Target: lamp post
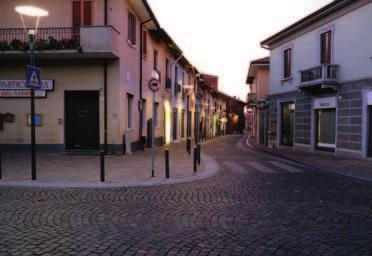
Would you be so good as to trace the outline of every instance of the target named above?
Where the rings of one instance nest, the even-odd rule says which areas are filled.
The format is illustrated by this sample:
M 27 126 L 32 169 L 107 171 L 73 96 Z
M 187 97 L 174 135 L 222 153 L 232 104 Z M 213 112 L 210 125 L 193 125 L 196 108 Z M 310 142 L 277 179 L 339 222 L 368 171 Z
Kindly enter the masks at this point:
M 37 35 L 37 31 L 41 17 L 48 16 L 49 12 L 43 9 L 31 6 L 16 6 L 15 11 L 20 15 L 22 23 L 28 38 L 30 53 L 30 64 L 32 67 L 35 66 L 35 56 L 34 52 L 35 48 L 35 40 Z M 32 85 L 30 88 L 31 108 L 31 166 L 31 175 L 32 180 L 36 180 L 36 143 L 35 120 L 35 89 Z M 35 28 L 27 31 L 24 19 L 24 16 L 30 17 L 35 19 Z

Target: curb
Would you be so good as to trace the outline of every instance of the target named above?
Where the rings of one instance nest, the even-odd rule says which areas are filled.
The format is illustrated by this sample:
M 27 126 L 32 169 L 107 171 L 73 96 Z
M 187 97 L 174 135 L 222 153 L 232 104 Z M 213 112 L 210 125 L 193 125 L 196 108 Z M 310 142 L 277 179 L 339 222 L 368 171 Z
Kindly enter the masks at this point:
M 192 182 L 205 179 L 214 176 L 218 171 L 218 164 L 212 157 L 202 154 L 202 158 L 205 165 L 205 169 L 199 172 L 195 175 L 187 177 L 177 178 L 177 177 L 168 179 L 158 178 L 154 178 L 154 180 L 147 181 L 135 183 L 135 184 L 127 182 L 109 183 L 90 183 L 68 182 L 43 182 L 27 180 L 28 181 L 0 181 L 0 187 L 16 187 L 39 188 L 93 188 L 97 189 L 110 188 L 121 188 L 140 187 L 144 187 L 159 186 L 186 183 Z
M 246 146 L 250 148 L 269 155 L 280 158 L 298 165 L 303 167 L 312 169 L 319 172 L 326 172 L 335 175 L 339 176 L 352 178 L 358 181 L 363 181 L 372 182 L 370 179 L 357 176 L 350 175 L 346 173 L 343 173 L 319 167 L 313 166 L 303 162 L 296 160 L 290 158 L 270 151 L 260 148 L 256 147 L 256 146 L 251 144 L 249 141 L 252 136 L 248 135 L 246 141 Z

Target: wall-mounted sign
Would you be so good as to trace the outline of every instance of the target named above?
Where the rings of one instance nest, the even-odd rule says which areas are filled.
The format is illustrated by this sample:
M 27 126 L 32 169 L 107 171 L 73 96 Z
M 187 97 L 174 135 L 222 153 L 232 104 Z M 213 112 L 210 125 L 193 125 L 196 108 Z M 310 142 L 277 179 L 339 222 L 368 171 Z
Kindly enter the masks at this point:
M 3 131 L 4 130 L 3 119 L 3 114 L 0 113 L 0 131 Z
M 367 97 L 368 101 L 368 105 L 372 105 L 372 92 L 368 92 Z
M 336 101 L 337 103 L 336 97 L 327 97 L 325 98 L 318 98 L 314 99 L 314 109 L 321 109 L 336 108 Z
M 0 80 L 0 90 L 27 90 L 26 83 L 26 81 L 24 80 Z M 54 89 L 54 80 L 42 80 L 41 82 L 41 86 L 40 90 L 53 91 Z
M 41 127 L 42 125 L 42 114 L 35 114 L 35 126 L 37 127 Z M 29 114 L 26 114 L 26 124 L 27 126 L 31 126 L 31 114 L 27 113 Z
M 7 113 L 3 114 L 3 122 L 6 123 L 13 123 L 15 119 L 15 115 L 11 113 Z
M 29 98 L 31 95 L 31 90 L 0 90 L 0 97 L 5 98 Z M 35 97 L 38 98 L 46 98 L 46 91 L 44 90 L 35 90 Z
M 26 82 L 25 80 L 0 80 L 0 98 L 27 98 L 31 96 L 31 92 L 30 89 L 27 89 Z M 54 80 L 42 80 L 41 83 L 41 89 L 39 90 L 35 90 L 35 97 L 40 98 L 46 98 L 47 94 L 47 91 L 53 91 L 54 89 Z

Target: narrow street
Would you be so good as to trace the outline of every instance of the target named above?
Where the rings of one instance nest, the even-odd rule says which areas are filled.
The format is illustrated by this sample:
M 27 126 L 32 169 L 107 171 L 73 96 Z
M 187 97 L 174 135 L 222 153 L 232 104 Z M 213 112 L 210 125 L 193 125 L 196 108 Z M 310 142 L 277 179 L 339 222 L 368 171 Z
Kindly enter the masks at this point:
M 187 183 L 163 186 L 128 188 L 96 189 L 73 189 L 0 187 L 0 255 L 220 255 L 372 255 L 372 183 L 330 173 L 326 173 L 301 167 L 281 159 L 255 151 L 244 144 L 246 137 L 240 136 L 227 136 L 208 143 L 203 146 L 204 153 L 216 159 L 220 168 L 216 175 L 207 179 Z

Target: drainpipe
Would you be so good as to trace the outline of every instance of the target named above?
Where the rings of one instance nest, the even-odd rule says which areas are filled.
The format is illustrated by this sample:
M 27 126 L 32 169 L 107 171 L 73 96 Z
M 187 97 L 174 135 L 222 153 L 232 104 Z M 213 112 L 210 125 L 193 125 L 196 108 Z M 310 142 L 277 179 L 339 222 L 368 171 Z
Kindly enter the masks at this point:
M 107 85 L 107 61 L 108 60 L 104 59 L 104 66 L 103 64 L 104 72 L 104 151 L 106 155 L 108 152 L 108 108 Z M 105 0 L 104 5 L 104 25 L 107 26 L 107 12 L 108 0 Z
M 153 20 L 151 17 L 150 19 L 149 19 L 145 21 L 140 24 L 140 50 L 139 69 L 140 72 L 139 77 L 139 106 L 138 104 L 139 110 L 139 139 L 141 150 L 144 150 L 144 145 L 142 145 L 142 140 L 141 142 L 142 134 L 142 129 L 143 125 L 142 121 L 143 117 L 142 108 L 143 108 L 142 103 L 142 99 L 143 95 L 142 91 L 143 75 L 143 28 L 144 24 Z

